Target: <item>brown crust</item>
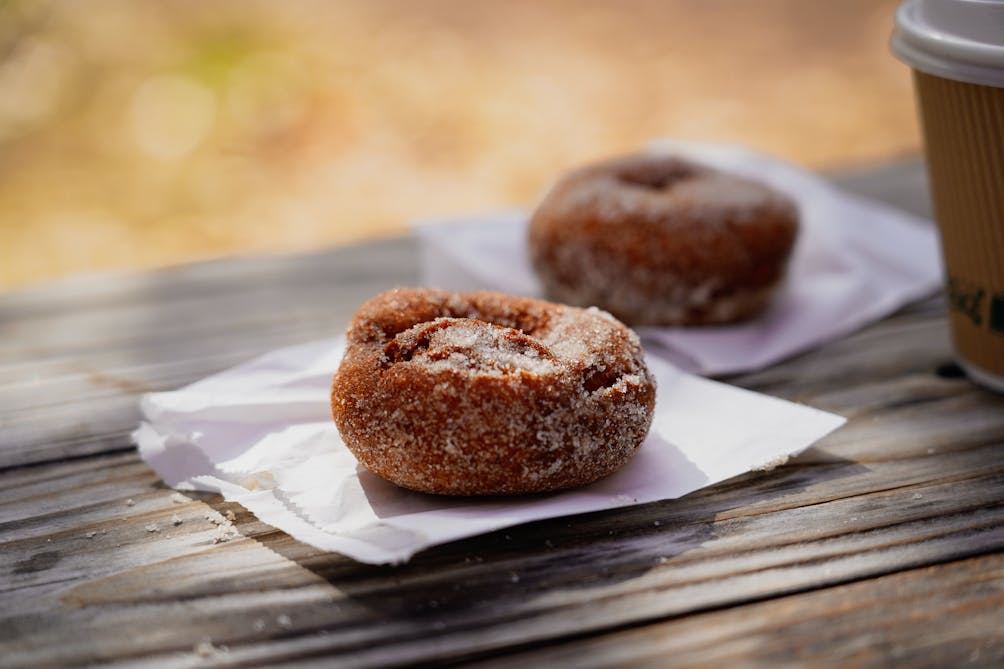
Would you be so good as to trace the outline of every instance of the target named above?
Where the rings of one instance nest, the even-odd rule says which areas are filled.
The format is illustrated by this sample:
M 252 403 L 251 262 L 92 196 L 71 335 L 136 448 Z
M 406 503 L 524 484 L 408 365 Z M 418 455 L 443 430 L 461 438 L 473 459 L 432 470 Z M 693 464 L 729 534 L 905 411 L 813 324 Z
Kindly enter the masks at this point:
M 606 313 L 488 292 L 466 293 L 402 288 L 378 295 L 361 306 L 348 328 L 346 353 L 332 385 L 332 414 L 345 443 L 367 469 L 403 487 L 426 492 L 453 495 L 489 495 L 551 491 L 585 484 L 612 473 L 626 462 L 643 442 L 651 423 L 655 397 L 655 384 L 644 363 L 638 339 L 629 329 Z
M 572 304 L 600 306 L 629 324 L 694 325 L 733 322 L 759 314 L 783 277 L 798 231 L 797 208 L 789 198 L 762 184 L 670 156 L 639 154 L 596 164 L 574 171 L 559 181 L 544 198 L 531 219 L 529 237 L 530 258 L 549 298 Z

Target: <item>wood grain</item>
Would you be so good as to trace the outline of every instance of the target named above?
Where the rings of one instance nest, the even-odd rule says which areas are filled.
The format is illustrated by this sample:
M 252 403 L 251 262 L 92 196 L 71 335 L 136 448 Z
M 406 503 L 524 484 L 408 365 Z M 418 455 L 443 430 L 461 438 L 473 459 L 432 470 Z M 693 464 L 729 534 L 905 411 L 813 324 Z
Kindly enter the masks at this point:
M 999 666 L 1004 660 L 1004 640 L 1000 635 L 1001 614 L 1004 610 L 1004 556 L 998 554 L 915 569 L 814 592 L 710 612 L 551 647 L 524 651 L 507 658 L 472 664 L 483 668 L 519 665 L 530 666 L 576 666 L 587 656 L 590 667 L 651 667 L 678 666 L 737 667 L 802 665 L 844 667 L 928 666 L 932 667 Z
M 128 278 L 116 276 L 64 282 L 52 287 L 0 296 L 0 468 L 129 448 L 128 434 L 138 425 L 138 393 L 179 387 L 278 347 L 340 334 L 357 305 L 382 289 L 414 283 L 417 275 L 411 239 L 393 239 L 356 248 L 340 248 L 318 255 L 219 261 Z
M 811 663 L 826 666 L 980 666 L 1004 662 L 1004 400 L 945 370 L 951 356 L 940 299 L 923 301 L 859 332 L 761 372 L 730 378 L 729 382 L 842 413 L 850 422 L 808 452 L 775 470 L 745 475 L 673 501 L 534 523 L 430 549 L 400 568 L 368 566 L 305 546 L 214 495 L 173 493 L 138 457 L 127 437 L 138 419 L 137 394 L 185 384 L 271 348 L 338 333 L 357 304 L 380 289 L 415 281 L 414 243 L 398 238 L 306 256 L 227 260 L 134 276 L 92 277 L 0 297 L 0 667 L 55 667 L 99 663 L 125 667 L 280 665 L 398 666 L 481 662 L 489 666 L 755 666 Z M 923 175 L 914 162 L 843 176 L 844 182 L 881 192 L 923 212 Z

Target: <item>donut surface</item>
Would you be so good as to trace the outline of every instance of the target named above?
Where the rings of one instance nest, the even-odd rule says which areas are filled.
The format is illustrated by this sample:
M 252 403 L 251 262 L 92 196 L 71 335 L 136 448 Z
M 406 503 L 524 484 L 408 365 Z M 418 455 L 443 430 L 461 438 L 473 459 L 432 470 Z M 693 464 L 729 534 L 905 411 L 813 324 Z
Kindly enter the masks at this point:
M 764 309 L 784 274 L 798 232 L 798 214 L 794 201 L 763 184 L 670 156 L 639 154 L 588 166 L 567 174 L 549 191 L 531 218 L 528 242 L 531 262 L 550 299 L 581 306 L 596 305 L 631 325 L 702 325 L 732 322 L 752 317 Z
M 644 362 L 637 336 L 616 319 L 598 309 L 583 309 L 489 292 L 464 293 L 406 288 L 385 292 L 364 303 L 349 324 L 345 354 L 332 386 L 332 414 L 345 443 L 367 469 L 403 487 L 425 492 L 452 495 L 492 495 L 551 491 L 589 483 L 619 469 L 640 447 L 652 422 L 656 385 Z

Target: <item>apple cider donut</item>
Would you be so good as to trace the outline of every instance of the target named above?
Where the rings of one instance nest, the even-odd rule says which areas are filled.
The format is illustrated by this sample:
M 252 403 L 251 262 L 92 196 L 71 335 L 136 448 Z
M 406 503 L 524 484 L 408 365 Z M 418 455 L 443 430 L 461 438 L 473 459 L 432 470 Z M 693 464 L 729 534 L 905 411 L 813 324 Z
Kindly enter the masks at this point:
M 334 419 L 346 445 L 367 469 L 404 488 L 445 495 L 493 495 L 552 491 L 586 484 L 612 473 L 626 463 L 644 441 L 652 421 L 656 386 L 645 364 L 636 334 L 605 312 L 489 292 L 461 293 L 428 289 L 401 288 L 380 294 L 362 305 L 349 325 L 345 355 L 333 381 L 331 402 Z
M 528 242 L 531 262 L 550 299 L 581 306 L 596 305 L 631 325 L 708 325 L 744 320 L 762 312 L 782 278 L 798 232 L 798 214 L 793 200 L 763 184 L 670 156 L 653 154 L 639 154 L 594 164 L 571 172 L 552 187 L 531 218 Z

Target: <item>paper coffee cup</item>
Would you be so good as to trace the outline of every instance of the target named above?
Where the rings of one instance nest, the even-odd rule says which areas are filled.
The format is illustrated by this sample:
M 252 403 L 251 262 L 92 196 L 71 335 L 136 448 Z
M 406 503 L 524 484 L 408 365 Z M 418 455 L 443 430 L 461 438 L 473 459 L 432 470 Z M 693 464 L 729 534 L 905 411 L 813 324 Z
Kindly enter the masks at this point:
M 892 43 L 894 53 L 913 68 L 916 95 L 923 129 L 932 196 L 946 268 L 946 292 L 952 337 L 959 362 L 975 381 L 1004 393 L 1004 0 L 905 0 L 898 9 Z

